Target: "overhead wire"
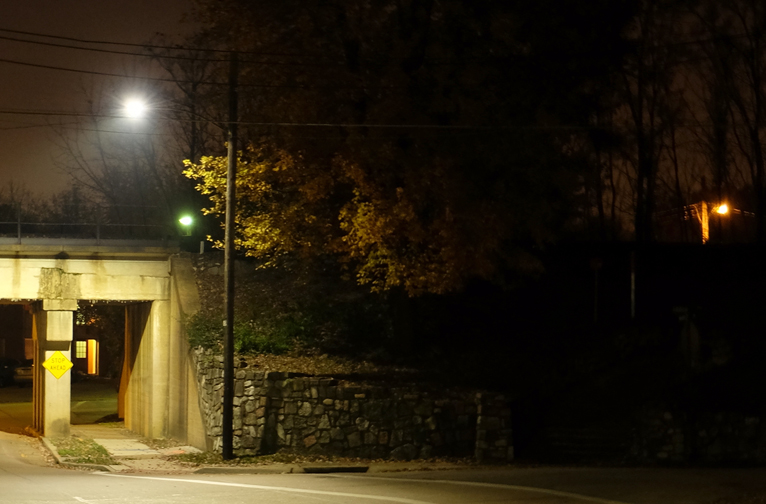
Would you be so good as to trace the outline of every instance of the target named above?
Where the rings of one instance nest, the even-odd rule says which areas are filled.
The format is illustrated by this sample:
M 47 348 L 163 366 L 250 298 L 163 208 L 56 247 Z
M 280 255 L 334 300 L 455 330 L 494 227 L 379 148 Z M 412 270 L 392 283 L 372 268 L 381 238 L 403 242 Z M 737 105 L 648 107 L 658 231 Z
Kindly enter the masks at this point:
M 307 57 L 307 55 L 294 53 L 261 51 L 246 51 L 226 49 L 222 49 L 176 45 L 164 45 L 145 43 L 144 44 L 91 39 L 85 39 L 55 35 L 37 32 L 24 31 L 5 28 L 0 28 L 0 33 L 9 33 L 27 36 L 53 39 L 84 44 L 130 47 L 140 48 L 144 50 L 150 49 L 170 51 L 205 52 L 209 53 L 228 54 L 235 52 L 239 55 L 266 56 L 291 57 Z M 154 54 L 138 53 L 131 53 L 120 51 L 114 52 L 130 55 L 150 57 L 154 57 L 159 56 Z M 21 39 L 15 39 L 15 41 L 23 42 L 38 43 L 49 45 L 53 44 L 34 41 L 29 41 Z M 93 50 L 89 48 L 83 48 L 75 46 L 67 46 L 63 44 L 59 44 L 60 47 L 67 47 L 76 49 Z M 211 59 L 211 61 L 227 61 L 226 57 L 221 59 Z M 313 59 L 316 55 L 310 55 Z
M 4 58 L 0 58 L 0 63 L 4 63 L 56 71 L 60 71 L 116 78 L 132 79 L 159 82 L 193 84 L 199 84 L 223 86 L 229 86 L 228 82 L 206 81 L 195 81 L 179 79 L 133 75 L 121 74 L 89 70 L 76 69 L 52 65 L 48 65 L 21 61 Z M 248 88 L 314 88 L 321 87 L 307 84 L 271 84 L 252 83 L 248 84 L 243 84 L 239 87 Z M 320 86 L 322 87 L 334 89 L 342 88 L 342 86 L 328 86 Z M 355 86 L 350 88 L 358 89 L 375 86 Z
M 219 121 L 211 119 L 180 119 L 166 116 L 165 120 L 180 122 L 216 123 L 224 125 L 233 124 L 244 126 L 283 126 L 306 127 L 335 127 L 358 128 L 371 128 L 386 129 L 390 128 L 413 129 L 443 129 L 447 130 L 454 129 L 478 130 L 503 129 L 489 126 L 455 125 L 404 124 L 373 124 L 351 123 L 309 123 L 285 122 Z M 0 109 L 0 115 L 42 116 L 57 117 L 56 116 L 111 119 L 127 119 L 125 115 L 56 111 L 5 109 Z
M 0 40 L 59 48 L 94 52 L 108 54 L 139 57 L 163 59 L 179 60 L 201 62 L 224 63 L 228 62 L 229 58 L 205 58 L 194 56 L 189 56 L 174 54 L 162 54 L 147 52 L 135 52 L 96 48 L 94 47 L 83 47 L 67 44 L 24 39 L 0 35 Z M 246 59 L 240 58 L 240 62 L 249 64 L 268 65 L 301 66 L 325 66 L 329 63 L 311 62 L 302 62 L 270 61 Z M 190 48 L 178 47 L 174 51 L 184 51 L 193 52 L 199 50 Z M 277 56 L 277 54 L 273 54 L 263 53 L 262 56 Z M 150 49 L 152 46 L 144 46 L 145 49 Z M 342 65 L 342 63 L 338 62 L 333 65 Z M 36 35 L 41 37 L 48 35 Z M 0 28 L 0 32 L 5 31 Z
M 520 128 L 531 129 L 569 129 L 573 130 L 592 129 L 588 126 L 520 127 L 495 127 L 464 125 L 392 124 L 315 123 L 275 122 L 246 122 L 240 121 L 235 124 L 250 126 L 328 127 L 363 128 L 453 129 L 516 129 Z M 61 66 L 40 64 L 4 58 L 0 58 L 1 63 L 51 70 L 115 78 L 150 81 L 177 84 L 201 84 L 219 86 L 228 86 L 229 82 L 182 80 L 164 77 L 152 77 L 70 68 Z M 83 44 L 92 44 L 129 47 L 138 47 L 144 50 L 155 49 L 178 51 L 195 51 L 217 53 L 231 53 L 227 50 L 196 47 L 173 46 L 153 44 L 141 44 L 113 41 L 77 38 L 4 28 L 0 28 L 0 32 L 59 40 Z M 156 58 L 157 54 L 152 54 L 85 47 L 79 47 L 73 45 L 22 39 L 0 35 L 0 40 L 43 45 L 68 49 L 101 52 L 103 53 Z M 0 110 L 0 114 L 51 116 L 100 117 L 118 117 L 118 116 L 87 114 L 75 112 Z M 310 84 L 277 84 L 253 83 L 240 85 L 244 88 L 286 88 L 301 89 L 325 87 L 338 90 L 341 86 L 318 86 Z M 290 56 L 297 56 L 284 53 L 268 53 L 243 52 L 239 54 L 248 54 Z M 707 39 L 678 41 L 671 44 L 686 44 L 706 42 Z M 352 89 L 380 88 L 382 86 L 348 86 Z M 198 58 L 182 56 L 167 56 L 172 58 L 194 60 Z M 203 61 L 226 62 L 225 58 L 204 60 Z M 256 62 L 264 64 L 280 64 L 276 62 Z M 686 127 L 699 127 L 698 124 Z M 224 121 L 219 124 L 229 124 Z M 210 120 L 204 122 L 216 122 Z
M 106 77 L 170 83 L 175 84 L 189 84 L 223 86 L 229 86 L 228 82 L 209 81 L 205 80 L 197 81 L 164 77 L 154 77 L 135 75 L 120 74 L 116 73 L 77 69 L 53 65 L 48 65 L 15 60 L 4 58 L 0 58 L 0 63 L 4 63 L 35 68 L 57 71 L 62 71 L 90 75 L 94 75 Z M 342 85 L 288 84 L 245 83 L 238 86 L 240 88 L 281 89 L 330 89 L 334 90 L 343 89 L 395 89 L 395 86 L 368 85 L 346 86 Z
M 0 28 L 0 33 L 9 33 L 31 37 L 47 38 L 82 44 L 134 47 L 140 48 L 144 51 L 155 49 L 170 51 L 192 51 L 231 54 L 230 50 L 174 45 L 143 44 L 93 39 L 86 39 L 4 28 Z M 218 86 L 227 86 L 228 82 L 182 80 L 170 78 L 130 75 L 41 64 L 4 58 L 0 58 L 0 63 L 17 65 L 56 71 L 61 71 L 106 77 L 132 79 L 179 84 L 200 84 Z M 25 39 L 0 35 L 0 40 L 4 40 L 62 48 L 128 56 L 152 58 L 162 58 L 193 61 L 222 63 L 228 60 L 224 58 L 202 58 L 172 54 L 163 54 L 123 51 L 89 47 L 83 47 L 67 44 Z M 344 89 L 370 89 L 395 88 L 395 86 L 382 86 L 364 85 L 348 86 L 304 84 L 290 84 L 246 83 L 239 86 L 243 88 L 272 88 L 303 89 L 313 88 Z M 328 66 L 328 62 L 296 62 L 241 60 L 242 63 L 264 65 Z M 233 51 L 240 55 L 246 54 L 264 56 L 308 57 L 306 55 L 284 53 L 241 51 Z M 666 46 L 683 45 L 708 42 L 708 38 L 694 39 L 667 43 Z M 734 34 L 732 38 L 741 37 L 745 34 Z M 334 61 L 334 66 L 343 64 Z

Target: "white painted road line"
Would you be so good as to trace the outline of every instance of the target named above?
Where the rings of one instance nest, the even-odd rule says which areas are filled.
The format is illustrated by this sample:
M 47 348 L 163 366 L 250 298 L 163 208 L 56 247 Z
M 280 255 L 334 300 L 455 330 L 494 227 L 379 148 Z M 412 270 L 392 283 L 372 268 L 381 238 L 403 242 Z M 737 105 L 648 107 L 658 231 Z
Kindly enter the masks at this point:
M 245 488 L 291 493 L 295 493 L 343 497 L 358 499 L 364 499 L 405 504 L 436 504 L 430 502 L 403 498 L 351 493 L 314 490 L 286 487 L 233 483 L 187 479 L 124 475 L 101 472 L 95 472 L 94 475 L 124 478 L 186 483 Z
M 395 478 L 397 479 L 369 476 L 354 476 L 332 475 L 332 477 L 341 478 L 352 478 L 357 479 L 361 478 L 370 479 L 376 479 L 382 481 L 391 480 L 399 482 L 431 483 L 436 483 L 479 487 L 505 489 L 547 494 L 601 504 L 630 504 L 624 502 L 605 499 L 575 493 L 535 487 L 493 483 L 472 482 L 452 480 L 421 479 L 405 478 Z

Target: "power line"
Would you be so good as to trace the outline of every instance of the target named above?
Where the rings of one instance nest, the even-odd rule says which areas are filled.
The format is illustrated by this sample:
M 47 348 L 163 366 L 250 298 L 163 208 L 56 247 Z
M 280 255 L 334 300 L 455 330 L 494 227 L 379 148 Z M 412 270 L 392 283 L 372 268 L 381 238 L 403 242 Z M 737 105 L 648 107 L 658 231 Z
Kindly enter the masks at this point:
M 82 47 L 73 45 L 33 40 L 28 40 L 19 38 L 0 35 L 0 40 L 4 40 L 43 46 L 70 49 L 110 54 L 145 57 L 155 57 L 155 55 L 145 53 L 105 49 L 90 47 Z M 211 59 L 197 58 L 186 56 L 163 55 L 162 58 L 201 61 L 214 62 L 221 62 L 225 59 Z M 0 28 L 0 32 L 5 31 Z
M 43 33 L 18 30 L 4 28 L 0 28 L 0 32 L 22 35 L 40 37 L 79 43 L 86 44 L 92 44 L 131 47 L 139 47 L 144 49 L 148 48 L 168 50 L 194 50 L 202 52 L 231 53 L 227 50 L 202 48 L 191 48 L 179 46 L 172 46 L 154 45 L 102 40 L 90 39 L 85 39 L 47 34 Z
M 47 65 L 3 58 L 0 58 L 0 63 L 4 63 L 48 70 L 59 71 L 115 78 L 144 80 L 145 81 L 163 82 L 175 84 L 198 84 L 220 86 L 228 86 L 228 82 L 206 81 L 196 81 L 168 78 L 121 74 L 88 70 L 77 69 L 51 65 Z M 354 86 L 332 85 L 294 84 L 284 84 L 247 83 L 237 86 L 242 88 L 277 89 L 329 89 L 333 90 L 346 89 L 350 90 L 377 89 L 395 89 L 395 86 L 370 86 L 366 85 Z
M 130 47 L 135 47 L 145 49 L 155 49 L 162 50 L 218 53 L 228 55 L 233 51 L 229 49 L 219 49 L 199 47 L 193 47 L 177 45 L 173 46 L 153 44 L 143 44 L 93 39 L 82 39 L 78 38 L 54 35 L 37 32 L 24 31 L 5 28 L 0 28 L 0 32 L 21 35 L 59 40 L 84 44 L 104 45 Z M 272 56 L 303 57 L 307 56 L 293 53 L 289 53 L 254 51 L 234 51 L 240 54 L 263 56 Z
M 180 83 L 194 83 L 191 81 L 178 80 L 174 79 L 158 77 L 132 76 L 107 72 L 103 72 L 70 68 L 50 65 L 46 65 L 21 61 L 0 58 L 0 63 L 4 63 L 43 69 L 76 73 L 109 77 L 155 81 L 159 82 Z M 198 84 L 225 85 L 227 83 L 214 82 L 198 82 Z
M 594 127 L 569 125 L 541 126 L 528 125 L 520 126 L 455 125 L 421 124 L 409 124 L 399 123 L 395 124 L 375 123 L 368 124 L 360 123 L 321 123 L 299 122 L 270 122 L 238 121 L 233 124 L 245 126 L 309 127 L 322 128 L 329 127 L 387 129 L 422 129 L 445 130 L 522 130 L 579 130 L 592 129 Z M 20 110 L 8 109 L 0 109 L 0 115 L 54 116 L 113 119 L 126 119 L 124 115 L 53 111 Z M 180 122 L 214 123 L 224 125 L 230 124 L 226 121 L 217 121 L 210 119 L 203 119 L 191 120 L 167 117 L 165 120 Z
M 190 56 L 125 51 L 105 49 L 90 47 L 83 47 L 67 44 L 24 39 L 0 35 L 0 40 L 5 40 L 15 42 L 52 47 L 77 50 L 137 57 L 203 62 L 210 62 L 217 63 L 226 62 L 228 59 L 216 58 L 205 58 Z M 276 61 L 252 60 L 242 59 L 245 63 L 261 65 L 296 66 L 327 66 L 329 63 L 290 62 Z M 175 49 L 179 51 L 183 50 L 190 51 L 194 50 L 179 47 Z M 145 49 L 150 49 L 152 46 L 141 46 Z M 339 66 L 343 64 L 338 62 L 332 65 Z M 272 56 L 272 55 L 264 53 L 263 56 Z M 0 28 L 0 32 L 5 31 Z
M 515 131 L 589 131 L 593 130 L 606 131 L 621 131 L 621 128 L 608 128 L 603 126 L 587 125 L 493 125 L 459 125 L 415 124 L 397 123 L 393 124 L 379 123 L 342 123 L 259 121 L 238 121 L 232 124 L 243 126 L 266 126 L 289 127 L 324 128 L 412 129 L 433 130 L 471 130 L 498 131 L 502 130 Z M 102 119 L 130 119 L 124 115 L 59 111 L 8 109 L 0 109 L 0 115 L 10 115 L 48 117 L 72 117 Z M 167 116 L 160 119 L 167 121 L 186 123 L 209 123 L 224 126 L 230 123 L 226 121 L 206 118 L 180 118 Z M 694 129 L 710 127 L 713 123 L 678 123 L 677 127 L 685 129 Z M 171 112 L 188 113 L 188 111 L 173 110 Z
M 56 71 L 61 71 L 91 75 L 116 78 L 132 79 L 179 84 L 199 84 L 221 86 L 228 86 L 228 82 L 206 81 L 196 81 L 168 78 L 121 74 L 88 70 L 76 69 L 58 66 L 33 63 L 22 61 L 0 58 L 0 63 L 4 63 Z M 260 83 L 258 84 L 242 84 L 238 87 L 245 88 L 274 88 L 307 89 L 311 88 L 318 89 L 352 89 L 383 88 L 383 86 L 334 86 L 330 85 L 322 86 L 318 86 L 307 84 L 270 84 Z

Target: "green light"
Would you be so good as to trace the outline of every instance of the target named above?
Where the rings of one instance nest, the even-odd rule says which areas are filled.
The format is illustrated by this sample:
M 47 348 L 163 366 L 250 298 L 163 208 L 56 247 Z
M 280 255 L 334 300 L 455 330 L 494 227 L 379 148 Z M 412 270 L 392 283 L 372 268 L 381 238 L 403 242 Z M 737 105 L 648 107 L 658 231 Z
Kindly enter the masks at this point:
M 179 219 L 179 223 L 183 225 L 184 226 L 189 226 L 191 225 L 193 221 L 192 217 L 188 216 L 184 216 Z

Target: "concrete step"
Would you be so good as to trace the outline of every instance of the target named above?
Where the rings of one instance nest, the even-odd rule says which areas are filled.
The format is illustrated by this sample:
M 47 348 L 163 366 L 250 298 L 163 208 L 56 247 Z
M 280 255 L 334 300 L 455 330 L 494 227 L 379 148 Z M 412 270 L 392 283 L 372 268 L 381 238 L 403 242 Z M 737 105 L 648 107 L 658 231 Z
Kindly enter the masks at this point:
M 94 438 L 93 441 L 104 447 L 111 456 L 116 459 L 142 459 L 157 458 L 161 457 L 161 453 L 153 449 L 148 446 L 133 439 L 116 439 Z

